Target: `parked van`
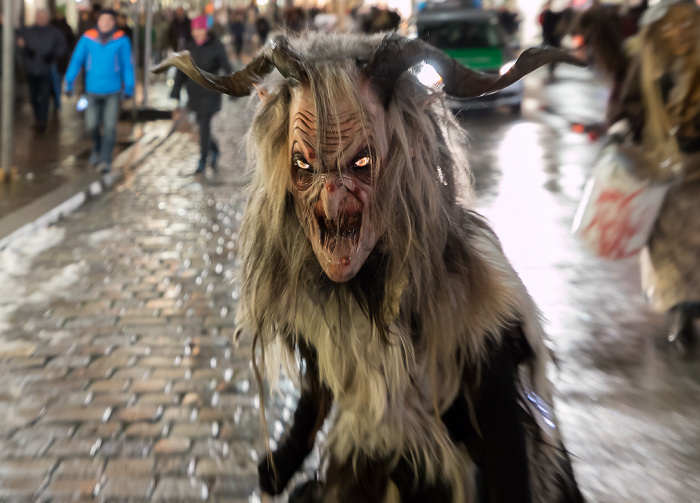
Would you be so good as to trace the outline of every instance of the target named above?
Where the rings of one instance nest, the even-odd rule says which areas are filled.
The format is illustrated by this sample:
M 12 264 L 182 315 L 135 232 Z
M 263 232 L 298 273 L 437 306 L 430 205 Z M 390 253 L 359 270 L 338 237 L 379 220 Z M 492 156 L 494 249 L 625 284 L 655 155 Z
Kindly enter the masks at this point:
M 499 24 L 497 12 L 476 9 L 440 7 L 442 8 L 428 8 L 415 14 L 411 29 L 414 35 L 441 50 L 464 66 L 489 73 L 505 73 L 512 65 L 517 56 L 517 44 L 509 39 Z M 493 108 L 502 106 L 508 107 L 511 113 L 520 114 L 523 95 L 523 83 L 520 81 L 496 93 L 479 98 L 463 99 L 449 98 L 448 103 L 451 108 L 456 110 Z

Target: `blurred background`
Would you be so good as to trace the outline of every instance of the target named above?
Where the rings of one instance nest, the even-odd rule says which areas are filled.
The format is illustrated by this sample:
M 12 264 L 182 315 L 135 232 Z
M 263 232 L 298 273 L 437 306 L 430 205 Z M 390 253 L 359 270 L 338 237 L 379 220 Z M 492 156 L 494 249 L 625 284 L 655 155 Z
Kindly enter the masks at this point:
M 207 39 L 220 41 L 230 67 L 240 70 L 269 36 L 306 31 L 373 33 L 392 30 L 427 41 L 465 65 L 490 73 L 505 74 L 523 49 L 541 43 L 558 46 L 590 62 L 589 67 L 547 66 L 495 95 L 446 103 L 469 135 L 469 160 L 475 188 L 474 207 L 491 221 L 508 256 L 541 309 L 558 365 L 551 369 L 560 424 L 582 490 L 590 502 L 697 502 L 700 488 L 700 372 L 693 315 L 680 338 L 673 316 L 679 312 L 653 309 L 643 291 L 639 254 L 613 260 L 598 256 L 571 232 L 574 218 L 604 149 L 611 144 L 612 109 L 623 77 L 601 64 L 599 54 L 640 43 L 641 16 L 654 3 L 526 0 L 455 2 L 332 0 L 258 0 L 91 2 L 87 0 L 4 0 L 0 212 L 0 487 L 1 501 L 259 501 L 256 464 L 265 454 L 255 379 L 249 366 L 250 348 L 234 338 L 238 290 L 234 249 L 247 194 L 245 135 L 259 98 L 223 99 L 207 120 L 217 147 L 207 156 L 199 146 L 203 111 L 187 106 L 188 94 L 173 96 L 176 72 L 153 76 L 143 69 L 192 42 L 191 20 L 205 18 Z M 64 95 L 66 68 L 79 38 L 94 27 L 104 9 L 114 9 L 117 28 L 129 39 L 135 73 L 133 94 L 120 101 L 111 171 L 102 175 L 92 162 L 93 138 L 85 132 L 86 88 L 79 74 L 72 95 Z M 37 120 L 32 74 L 27 63 L 28 28 L 38 24 L 45 11 L 67 47 L 60 55 L 46 48 L 50 102 L 47 120 Z M 298 395 L 288 382 L 280 395 L 268 400 L 268 435 L 274 443 L 288 426 Z M 440 85 L 440 76 L 426 63 L 414 71 L 426 86 Z M 698 219 L 692 208 L 673 217 L 692 238 L 698 237 L 688 223 Z M 612 26 L 612 32 L 597 32 L 581 21 L 587 12 L 598 26 Z M 682 75 L 690 64 L 676 64 L 667 74 Z M 689 248 L 691 270 L 700 255 Z M 695 17 L 687 29 L 699 36 Z M 610 43 L 595 46 L 595 36 Z M 316 457 L 306 467 L 314 472 Z

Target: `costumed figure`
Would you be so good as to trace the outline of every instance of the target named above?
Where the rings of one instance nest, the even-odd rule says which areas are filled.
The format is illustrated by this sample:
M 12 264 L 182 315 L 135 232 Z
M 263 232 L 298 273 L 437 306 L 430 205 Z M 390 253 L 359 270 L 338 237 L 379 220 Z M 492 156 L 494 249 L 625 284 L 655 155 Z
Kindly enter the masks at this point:
M 550 355 L 536 307 L 485 220 L 468 208 L 472 197 L 467 159 L 460 147 L 465 136 L 445 105 L 445 96 L 476 97 L 508 86 L 535 68 L 554 61 L 578 62 L 558 49 L 530 48 L 503 77 L 469 70 L 425 42 L 393 36 L 310 36 L 289 42 L 284 36 L 271 40 L 245 69 L 223 78 L 201 73 L 185 53 L 171 56 L 157 71 L 172 63 L 202 85 L 237 97 L 249 94 L 256 85 L 262 100 L 251 127 L 249 160 L 255 173 L 239 239 L 243 283 L 239 317 L 240 329 L 252 335 L 255 369 L 265 368 L 267 381 L 272 381 L 281 364 L 273 355 L 287 355 L 287 365 L 298 375 L 301 394 L 289 434 L 259 466 L 260 484 L 265 493 L 280 494 L 314 446 L 317 433 L 328 416 L 332 419 L 323 450 L 324 481 L 310 481 L 293 493 L 290 501 L 327 502 L 575 502 L 582 501 L 552 408 L 552 392 L 544 371 Z M 412 69 L 426 60 L 443 78 L 443 89 L 421 85 Z
M 610 114 L 616 131 L 628 131 L 633 140 L 641 144 L 658 172 L 672 172 L 675 165 L 681 168 L 680 181 L 669 190 L 659 213 L 647 245 L 641 255 L 643 288 L 652 308 L 659 312 L 668 312 L 671 323 L 669 339 L 687 343 L 693 340 L 693 318 L 700 316 L 700 221 L 697 217 L 700 211 L 700 119 L 700 10 L 693 2 L 685 0 L 664 0 L 646 11 L 640 21 L 639 52 L 633 57 L 617 103 L 611 107 Z

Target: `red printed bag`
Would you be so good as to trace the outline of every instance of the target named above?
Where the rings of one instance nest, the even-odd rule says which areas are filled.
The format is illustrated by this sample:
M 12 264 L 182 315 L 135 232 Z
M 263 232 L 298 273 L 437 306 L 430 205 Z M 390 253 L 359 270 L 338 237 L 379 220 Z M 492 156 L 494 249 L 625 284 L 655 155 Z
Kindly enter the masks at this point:
M 638 253 L 646 245 L 657 216 L 671 183 L 659 183 L 649 178 L 644 179 L 637 176 L 634 164 L 635 159 L 619 145 L 610 145 L 602 153 L 586 186 L 573 223 L 573 231 L 588 249 L 600 257 L 615 259 L 628 258 Z

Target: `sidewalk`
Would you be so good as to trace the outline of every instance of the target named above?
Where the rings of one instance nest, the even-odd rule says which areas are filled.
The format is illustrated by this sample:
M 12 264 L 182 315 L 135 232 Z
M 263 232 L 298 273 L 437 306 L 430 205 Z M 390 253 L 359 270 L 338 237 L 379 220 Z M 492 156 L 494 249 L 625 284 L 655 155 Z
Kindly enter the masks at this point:
M 222 148 L 221 171 L 217 176 L 189 177 L 199 158 L 197 139 L 188 133 L 174 132 L 126 181 L 94 203 L 84 205 L 60 223 L 15 240 L 3 253 L 0 269 L 0 413 L 5 418 L 0 424 L 0 501 L 60 503 L 70 501 L 139 502 L 212 501 L 234 503 L 256 501 L 257 462 L 265 453 L 255 378 L 249 366 L 250 348 L 234 339 L 234 315 L 238 292 L 229 285 L 236 268 L 233 250 L 245 201 L 246 168 L 242 152 L 249 108 L 247 100 L 224 100 L 224 111 L 215 118 L 213 128 Z M 294 399 L 268 406 L 268 421 L 275 439 L 289 418 Z
M 77 96 L 70 98 L 62 95 L 62 107 L 56 115 L 52 114 L 46 132 L 38 133 L 31 128 L 34 121 L 30 103 L 26 99 L 16 104 L 13 132 L 13 165 L 17 168 L 18 176 L 9 183 L 0 183 L 0 219 L 33 202 L 57 188 L 94 171 L 88 165 L 88 160 L 92 147 L 91 141 L 85 131 L 84 114 L 76 110 Z M 119 121 L 115 157 L 143 136 L 148 129 L 147 125 L 125 121 Z M 168 90 L 164 79 L 153 80 L 149 96 L 149 105 L 155 108 L 173 108 L 168 99 Z M 142 95 L 142 85 L 138 84 L 136 94 L 136 103 L 139 103 Z M 126 107 L 132 106 L 128 101 Z
M 548 82 L 548 70 L 543 68 L 527 76 L 525 80 L 526 94 L 526 99 L 535 99 L 538 103 L 540 110 L 558 120 L 564 120 L 571 125 L 578 124 L 587 126 L 604 122 L 605 118 L 605 112 L 610 88 L 610 84 L 602 79 L 588 68 L 582 68 L 563 64 L 556 67 L 554 82 Z

